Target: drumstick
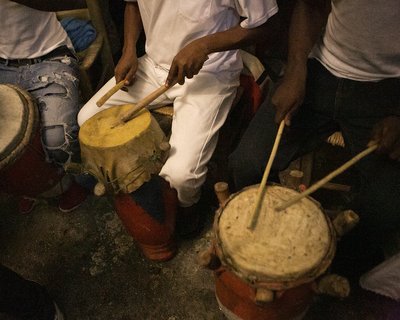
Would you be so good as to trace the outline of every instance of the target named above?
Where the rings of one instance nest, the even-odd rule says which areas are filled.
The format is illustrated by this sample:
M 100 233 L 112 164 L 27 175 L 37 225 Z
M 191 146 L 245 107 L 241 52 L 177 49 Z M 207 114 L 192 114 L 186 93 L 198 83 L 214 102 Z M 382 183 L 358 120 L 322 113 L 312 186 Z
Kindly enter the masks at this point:
M 167 86 L 165 84 L 160 87 L 139 101 L 137 103 L 133 108 L 120 117 L 120 120 L 113 126 L 111 127 L 113 128 L 132 119 L 135 115 L 138 112 L 160 96 L 167 91 L 170 87 L 174 86 L 177 82 L 176 81 Z
M 96 102 L 96 104 L 99 108 L 100 107 L 114 94 L 123 87 L 124 87 L 125 81 L 126 80 L 123 80 L 119 82 L 114 86 Z
M 270 172 L 271 167 L 277 152 L 278 147 L 284 128 L 285 122 L 286 121 L 282 120 L 279 126 L 278 130 L 272 150 L 265 170 L 259 187 L 255 206 L 250 223 L 247 228 L 254 230 L 258 220 L 260 212 L 262 200 L 263 200 L 266 189 L 268 176 Z
M 332 172 L 317 182 L 305 191 L 299 194 L 288 201 L 276 207 L 275 210 L 280 211 L 285 209 L 294 204 L 303 198 L 314 192 L 335 177 L 369 154 L 376 150 L 378 146 L 376 143 L 374 143 L 366 149 L 354 157 Z

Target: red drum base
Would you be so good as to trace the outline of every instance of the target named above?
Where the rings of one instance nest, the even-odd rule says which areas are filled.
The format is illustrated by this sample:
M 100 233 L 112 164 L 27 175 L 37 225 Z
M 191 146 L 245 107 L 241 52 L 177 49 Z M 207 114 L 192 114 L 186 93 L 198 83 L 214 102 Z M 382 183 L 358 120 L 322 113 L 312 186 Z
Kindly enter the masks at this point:
M 282 291 L 276 293 L 276 297 L 273 301 L 261 304 L 256 304 L 255 299 L 255 290 L 249 286 L 234 274 L 222 267 L 214 272 L 215 276 L 216 296 L 221 309 L 225 315 L 230 320 L 299 320 L 303 318 L 312 302 L 314 294 L 312 287 L 313 282 L 304 284 Z
M 149 259 L 155 261 L 165 261 L 169 260 L 175 256 L 177 249 L 174 239 L 175 222 L 177 206 L 178 204 L 175 190 L 165 187 L 163 190 L 163 194 L 165 217 L 162 223 L 153 217 L 134 201 L 134 199 L 128 194 L 117 194 L 114 199 L 116 211 L 127 230 L 139 245 L 144 255 Z
M 61 180 L 65 174 L 63 170 L 45 161 L 45 155 L 42 146 L 39 132 L 37 132 L 30 143 L 26 148 L 23 154 L 11 165 L 5 168 L 0 174 L 0 189 L 7 193 L 32 197 L 36 197 L 56 186 Z

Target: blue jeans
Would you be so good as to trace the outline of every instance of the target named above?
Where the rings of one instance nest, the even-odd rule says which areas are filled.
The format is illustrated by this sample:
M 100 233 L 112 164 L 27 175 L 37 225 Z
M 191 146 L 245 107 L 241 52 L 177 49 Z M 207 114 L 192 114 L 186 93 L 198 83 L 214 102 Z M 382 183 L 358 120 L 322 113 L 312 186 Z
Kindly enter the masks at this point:
M 388 116 L 395 115 L 400 116 L 400 79 L 389 79 L 378 82 L 361 82 L 335 77 L 315 60 L 310 60 L 308 66 L 308 75 L 305 101 L 293 118 L 291 126 L 285 128 L 271 172 L 270 177 L 289 166 L 291 161 L 321 145 L 329 135 L 338 130 L 342 132 L 348 150 L 353 157 L 366 148 L 367 144 L 371 137 L 373 126 L 382 119 Z M 400 163 L 378 154 L 371 154 L 355 165 L 360 177 L 359 185 L 357 189 L 352 207 L 361 217 L 360 223 L 370 231 L 381 235 L 388 231 L 398 229 L 400 225 Z M 275 110 L 267 99 L 254 117 L 237 148 L 229 157 L 229 164 L 235 185 L 237 189 L 260 182 L 276 136 L 277 125 L 274 121 Z
M 29 92 L 36 100 L 39 109 L 41 121 L 41 134 L 42 142 L 46 155 L 48 161 L 61 165 L 69 162 L 75 154 L 79 158 L 79 152 L 77 116 L 79 109 L 79 85 L 77 60 L 74 57 L 66 56 L 54 57 L 35 64 L 20 66 L 10 66 L 0 62 L 0 83 L 5 84 L 14 84 Z

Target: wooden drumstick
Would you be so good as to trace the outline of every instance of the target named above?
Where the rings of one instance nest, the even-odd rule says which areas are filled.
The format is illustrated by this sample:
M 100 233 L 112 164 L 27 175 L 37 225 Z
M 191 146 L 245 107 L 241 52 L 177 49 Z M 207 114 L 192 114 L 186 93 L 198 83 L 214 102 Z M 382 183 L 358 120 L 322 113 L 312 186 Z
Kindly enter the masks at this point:
M 363 158 L 377 149 L 378 145 L 375 143 L 370 146 L 366 149 L 354 157 L 332 172 L 317 182 L 305 191 L 299 194 L 288 201 L 280 205 L 275 208 L 277 211 L 281 211 L 285 209 L 299 201 L 303 198 L 314 192 L 335 177 L 341 173 Z
M 247 228 L 253 230 L 257 224 L 258 219 L 260 214 L 261 204 L 265 194 L 267 184 L 267 180 L 269 175 L 272 164 L 276 155 L 279 143 L 284 129 L 285 122 L 283 119 L 280 124 L 270 156 L 259 187 L 255 207 L 252 216 L 251 220 Z
M 103 106 L 106 101 L 114 94 L 119 90 L 124 87 L 125 81 L 126 80 L 123 80 L 119 82 L 114 86 L 104 95 L 96 102 L 96 105 L 99 107 Z
M 160 87 L 139 101 L 138 101 L 136 105 L 133 106 L 133 108 L 121 116 L 119 121 L 113 126 L 111 127 L 113 128 L 130 120 L 135 116 L 135 114 L 144 108 L 164 93 L 170 88 L 176 84 L 177 83 L 176 81 L 167 86 L 165 84 Z

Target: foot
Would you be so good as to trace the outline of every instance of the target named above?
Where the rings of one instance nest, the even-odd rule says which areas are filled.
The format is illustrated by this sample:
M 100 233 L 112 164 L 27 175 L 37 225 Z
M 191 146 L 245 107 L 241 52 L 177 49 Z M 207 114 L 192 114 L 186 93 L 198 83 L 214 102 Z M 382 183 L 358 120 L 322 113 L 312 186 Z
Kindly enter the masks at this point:
M 78 208 L 84 202 L 88 195 L 88 190 L 80 185 L 74 181 L 71 185 L 68 190 L 61 195 L 59 202 L 59 210 L 66 213 L 66 212 L 70 212 Z
M 21 214 L 26 214 L 31 213 L 37 203 L 37 201 L 36 199 L 23 196 L 19 198 L 18 205 L 18 212 Z
M 203 226 L 203 221 L 199 207 L 197 204 L 187 207 L 182 207 L 178 208 L 176 220 L 176 231 L 179 236 L 184 239 L 190 239 L 194 238 L 199 235 L 202 230 Z

